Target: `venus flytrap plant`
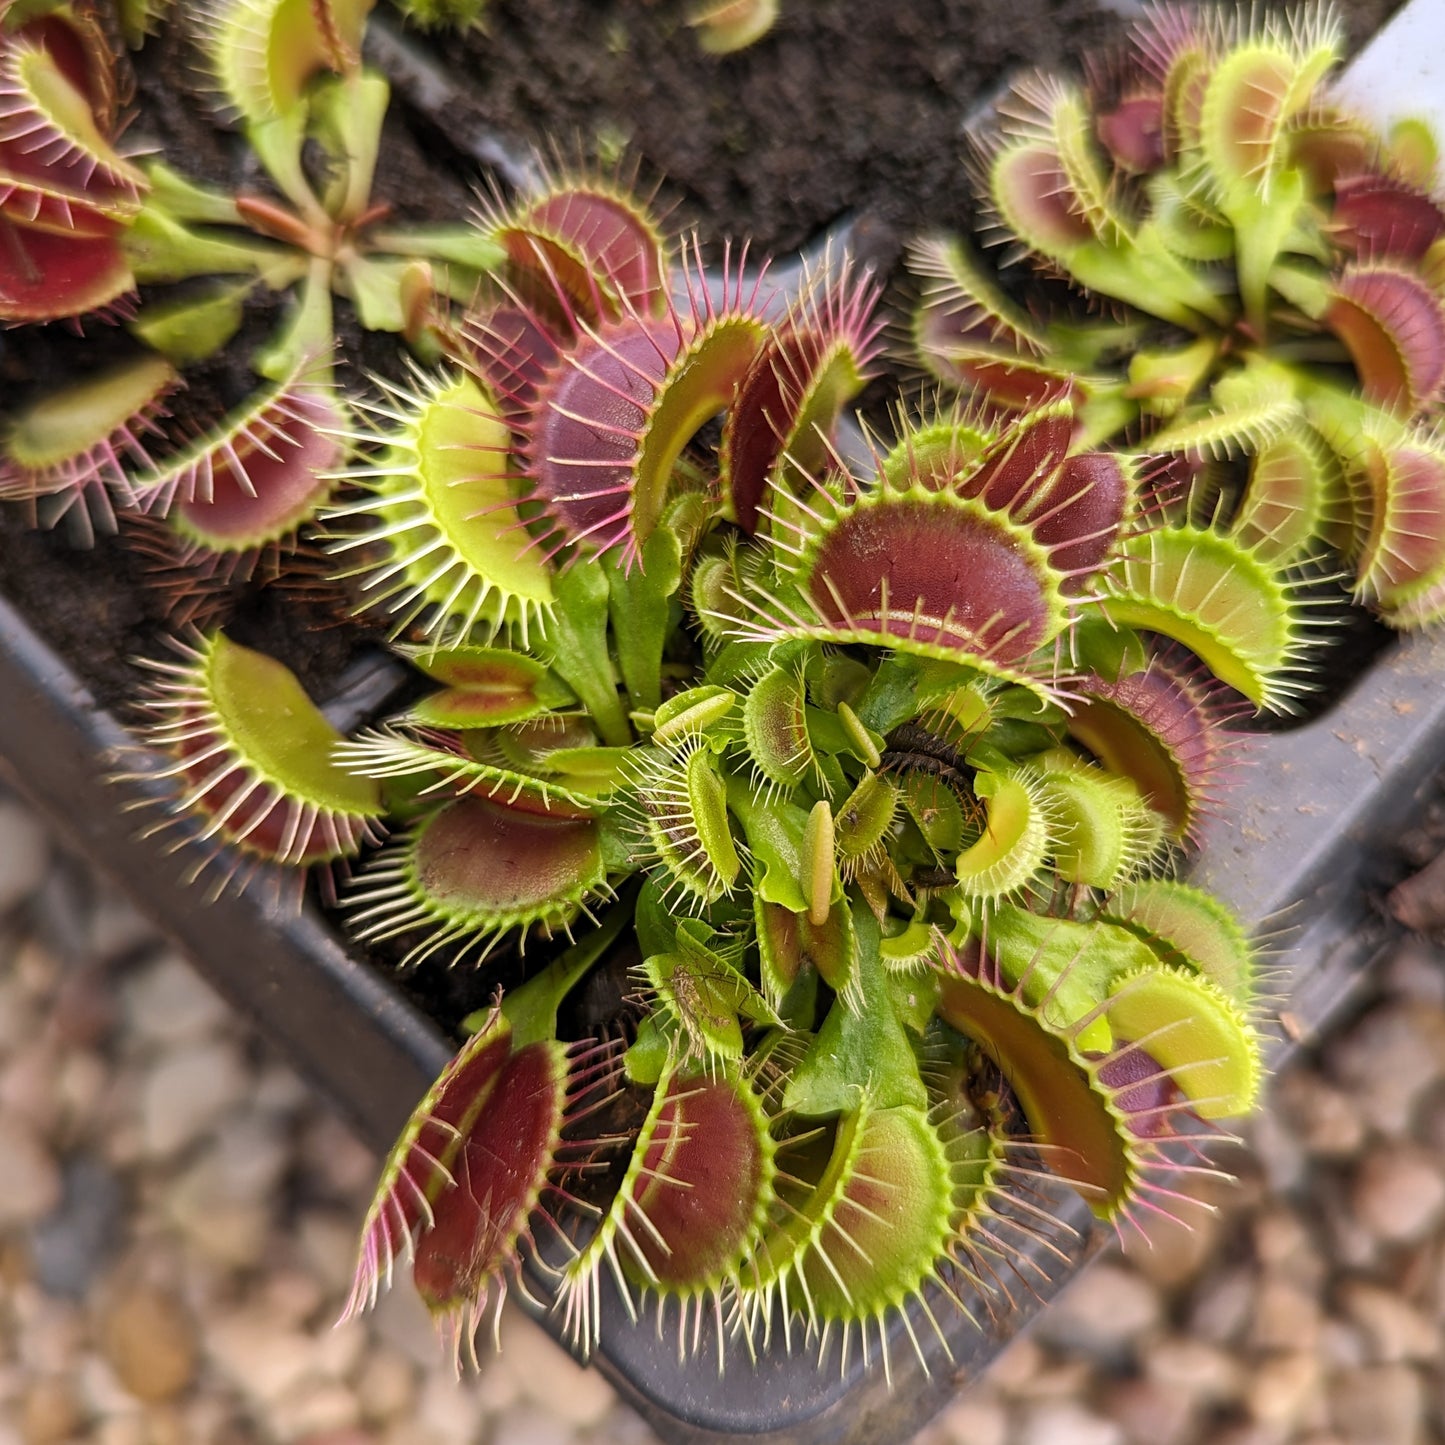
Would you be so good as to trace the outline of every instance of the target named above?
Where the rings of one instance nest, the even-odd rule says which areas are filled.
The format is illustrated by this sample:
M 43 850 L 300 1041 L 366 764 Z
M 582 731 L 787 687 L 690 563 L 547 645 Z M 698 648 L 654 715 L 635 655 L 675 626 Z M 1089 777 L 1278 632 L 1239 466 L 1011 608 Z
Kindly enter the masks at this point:
M 1190 464 L 1191 533 L 1151 530 L 1128 544 L 1105 585 L 1107 615 L 1208 651 L 1233 627 L 1247 628 L 1276 668 L 1298 646 L 1307 618 L 1293 568 L 1327 556 L 1352 572 L 1355 593 L 1397 625 L 1419 625 L 1442 595 L 1431 523 L 1440 498 L 1431 419 L 1445 378 L 1445 308 L 1437 265 L 1445 214 L 1428 192 L 1433 150 L 1422 163 L 1418 125 L 1385 139 L 1337 108 L 1322 84 L 1341 53 L 1340 29 L 1330 11 L 1308 10 L 1255 23 L 1210 12 L 1158 11 L 1140 25 L 1130 49 L 1077 84 L 1038 76 L 1022 81 L 978 146 L 978 187 L 1008 255 L 1111 306 L 1105 319 L 1065 305 L 1025 310 L 960 239 L 931 238 L 915 244 L 911 263 L 922 284 L 913 337 L 926 368 L 993 410 L 1013 411 L 1060 391 L 1074 397 L 1081 436 L 1136 454 L 1177 456 Z M 1291 690 L 1282 679 L 1267 698 L 1253 664 L 1234 643 L 1210 666 L 1257 705 L 1289 705 Z M 1128 576 L 1142 548 L 1148 582 Z
M 459 376 L 428 378 L 417 394 L 400 394 L 394 407 L 383 403 L 373 413 L 392 428 L 355 437 L 366 458 L 344 475 L 367 489 L 360 499 L 340 505 L 327 515 L 337 535 L 332 549 L 344 556 L 357 549 L 367 560 L 359 569 L 363 590 L 396 615 L 402 626 L 418 621 L 439 648 L 512 625 L 524 641 L 554 601 L 552 568 L 539 549 L 531 549 L 516 505 L 520 495 L 510 459 L 509 434 L 492 397 L 472 377 Z
M 418 226 L 386 224 L 390 206 L 370 196 L 388 93 L 386 81 L 360 64 L 359 42 L 369 4 L 301 6 L 269 0 L 222 0 L 193 18 L 217 102 L 241 128 L 278 196 L 226 192 L 198 184 L 157 156 L 135 164 L 115 151 L 117 66 L 90 7 L 53 4 L 0 38 L 0 65 L 9 66 L 10 84 L 0 81 L 0 225 L 16 263 L 3 273 L 45 304 L 0 294 L 0 316 L 32 322 L 94 311 L 145 285 L 146 299 L 127 324 L 145 348 L 128 368 L 41 399 L 12 423 L 0 468 L 0 494 L 36 503 L 37 518 L 50 524 L 69 512 L 83 533 L 98 524 L 113 531 L 115 509 L 139 509 L 168 522 L 178 565 L 200 565 L 224 580 L 243 579 L 295 540 L 333 490 L 349 413 L 334 385 L 333 293 L 345 297 L 364 327 L 404 333 L 431 358 L 437 354 L 431 321 L 454 297 L 467 299 L 503 252 L 473 224 Z M 287 320 L 251 360 L 265 384 L 222 416 L 181 429 L 156 425 L 166 394 L 179 383 L 173 371 L 203 362 L 235 334 L 255 288 L 294 292 Z M 45 426 L 70 434 L 64 450 L 34 444 Z
M 494 796 L 466 794 L 426 813 L 390 851 L 380 855 L 352 898 L 357 935 L 371 941 L 428 930 L 406 956 L 406 963 L 418 963 L 439 949 L 459 943 L 482 959 L 512 930 L 535 930 L 545 937 L 570 930 L 580 914 L 593 921 L 588 906 L 610 896 L 600 825 L 585 806 L 563 801 L 556 791 L 519 791 L 526 779 L 496 780 Z
M 199 275 L 240 274 L 277 286 L 298 285 L 287 324 L 255 361 L 261 374 L 274 380 L 332 349 L 332 292 L 347 297 L 365 328 L 404 332 L 416 307 L 409 285 L 419 278 L 463 299 L 498 258 L 495 246 L 471 226 L 410 227 L 387 224 L 391 205 L 372 198 L 372 183 L 390 91 L 385 79 L 360 63 L 360 41 L 370 4 L 361 0 L 300 7 L 282 0 L 221 0 L 201 16 L 199 40 L 221 109 L 238 122 L 280 198 L 250 192 L 226 197 L 198 186 L 168 167 L 162 168 L 133 232 L 132 248 L 142 280 L 173 282 Z M 318 174 L 309 171 L 302 152 L 309 143 L 322 157 Z
M 135 492 L 129 472 L 149 470 L 153 464 L 146 445 L 163 432 L 159 421 L 180 378 L 163 356 L 143 358 L 32 402 L 10 418 L 4 430 L 0 468 L 0 498 L 24 502 L 32 508 L 37 525 L 53 526 L 68 515 L 82 536 L 93 538 L 95 528 L 115 531 L 117 502 L 122 509 L 135 504 Z
M 1164 821 L 1167 834 L 1175 843 L 1186 844 L 1194 839 L 1200 817 L 1216 800 L 1223 761 L 1222 725 L 1231 712 L 1217 683 L 1180 654 L 1155 655 L 1141 667 L 1103 665 L 1103 672 L 1092 671 L 1072 681 L 1075 693 L 1065 724 L 1068 734 L 1115 774 L 1130 778 L 1153 811 Z
M 482 217 L 482 231 L 507 256 L 520 310 L 506 309 L 499 318 L 503 331 L 527 315 L 526 306 L 547 315 L 563 334 L 575 335 L 579 323 L 594 325 L 630 312 L 659 316 L 667 310 L 670 293 L 669 268 L 660 224 L 621 179 L 562 170 L 546 171 L 536 192 L 507 202 L 497 198 Z M 482 341 L 496 323 L 490 318 L 473 333 L 473 342 Z
M 155 458 L 129 478 L 135 510 L 167 522 L 177 564 L 195 573 L 228 580 L 249 577 L 263 556 L 291 543 L 332 490 L 331 472 L 343 454 L 334 434 L 345 425 L 346 407 L 324 368 L 308 366 L 251 394 L 211 429 Z
M 1107 900 L 1164 865 L 1208 803 L 1221 716 L 1204 664 L 1242 668 L 1254 638 L 1244 625 L 1192 665 L 1099 613 L 1101 591 L 1128 544 L 1170 525 L 1140 483 L 1144 465 L 1078 444 L 1075 403 L 1058 397 L 1017 417 L 942 418 L 873 447 L 869 469 L 847 470 L 827 437 L 832 417 L 865 374 L 873 328 L 861 283 L 817 278 L 808 299 L 770 323 L 764 293 L 723 286 L 723 303 L 624 300 L 616 248 L 595 283 L 578 283 L 579 255 L 542 241 L 516 249 L 495 308 L 468 317 L 445 389 L 471 389 L 447 436 L 411 473 L 432 479 L 427 554 L 468 547 L 477 588 L 495 587 L 518 564 L 546 569 L 551 606 L 454 620 L 411 654 L 443 689 L 335 757 L 370 778 L 406 780 L 414 829 L 355 888 L 362 928 L 415 937 L 417 956 L 583 929 L 588 907 L 637 872 L 638 998 L 645 1013 L 627 1055 L 627 1078 L 648 1103 L 616 1191 L 563 1268 L 559 1310 L 579 1350 L 596 1344 L 602 1278 L 676 1308 L 683 1341 L 705 1311 L 746 1341 L 886 1342 L 892 1320 L 976 1289 L 987 1299 L 1044 1222 L 1004 1227 L 1000 1191 L 1048 1166 L 1092 1192 L 1099 1214 L 1124 1226 L 1168 1205 L 1169 1140 L 1186 1115 L 1215 1118 L 1250 1106 L 1260 1047 L 1241 1002 L 1154 938 L 1130 894 L 1112 919 Z M 383 571 L 427 583 L 415 556 L 390 540 L 415 524 L 391 500 L 385 460 L 362 474 L 369 491 L 337 516 Z M 935 1098 L 924 1076 L 958 1067 L 968 1046 L 1026 1080 L 1027 1147 L 999 1132 L 996 1099 Z M 728 411 L 718 463 L 684 448 L 699 419 L 721 405 L 756 409 L 766 394 L 767 445 L 741 460 L 757 433 Z M 1254 662 L 1276 691 L 1293 653 Z M 471 507 L 449 499 L 484 478 L 493 490 Z M 381 458 L 397 455 L 396 433 L 366 443 Z

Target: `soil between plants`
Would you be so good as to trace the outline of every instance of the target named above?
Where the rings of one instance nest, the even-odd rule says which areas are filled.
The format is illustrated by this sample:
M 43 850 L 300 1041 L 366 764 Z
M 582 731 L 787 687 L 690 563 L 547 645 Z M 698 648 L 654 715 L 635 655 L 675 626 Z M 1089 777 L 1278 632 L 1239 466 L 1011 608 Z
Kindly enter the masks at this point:
M 487 8 L 485 31 L 430 42 L 467 88 L 461 113 L 426 114 L 395 97 L 374 192 L 406 219 L 455 219 L 474 205 L 478 188 L 493 185 L 451 139 L 477 123 L 492 129 L 514 153 L 536 148 L 559 164 L 620 150 L 645 187 L 655 182 L 675 230 L 697 229 L 714 255 L 723 238 L 749 239 L 754 255 L 787 253 L 846 216 L 858 218 L 865 257 L 894 288 L 902 242 L 921 230 L 971 227 L 964 124 L 1022 67 L 1076 68 L 1081 53 L 1119 40 L 1128 23 L 1111 4 L 1076 0 L 787 0 L 773 34 L 736 56 L 715 59 L 700 52 L 679 0 L 497 0 Z M 139 680 L 131 659 L 162 655 L 170 627 L 152 563 L 109 538 L 79 551 L 63 532 L 32 532 L 19 506 L 0 505 L 0 589 L 75 668 L 103 707 L 124 714 Z M 136 57 L 136 137 L 200 179 L 226 187 L 258 184 L 243 147 L 206 109 L 195 56 L 174 26 Z M 327 700 L 350 665 L 385 629 L 347 621 L 348 600 L 340 588 L 326 588 L 306 611 L 293 607 L 283 586 L 247 585 L 220 597 L 218 607 L 231 636 L 287 661 L 318 700 Z M 89 323 L 82 337 L 58 326 L 0 333 L 0 426 L 7 407 L 124 356 L 129 342 L 119 328 Z M 216 360 L 192 370 L 176 411 L 193 424 L 217 416 L 249 390 L 248 351 L 275 324 L 278 301 L 258 303 L 241 338 Z M 406 980 L 406 989 L 448 1028 L 492 991 L 499 973 L 427 969 Z M 400 373 L 400 349 L 390 339 L 361 333 L 338 304 L 343 355 L 360 372 Z M 1352 46 L 1360 44 L 1396 7 L 1396 0 L 1353 0 L 1343 8 Z M 1331 662 L 1340 677 L 1352 676 L 1379 645 L 1379 630 L 1363 621 Z M 896 395 L 896 370 L 878 389 Z

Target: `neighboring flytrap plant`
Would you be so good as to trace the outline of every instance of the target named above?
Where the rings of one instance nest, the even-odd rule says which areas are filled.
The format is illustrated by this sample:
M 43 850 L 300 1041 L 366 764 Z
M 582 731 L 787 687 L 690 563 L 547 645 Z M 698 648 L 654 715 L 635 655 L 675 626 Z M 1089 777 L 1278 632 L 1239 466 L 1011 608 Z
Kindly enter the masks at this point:
M 614 194 L 572 184 L 490 220 L 509 257 L 494 294 L 455 328 L 449 366 L 376 404 L 347 477 L 361 492 L 331 509 L 335 555 L 410 640 L 403 651 L 432 685 L 408 711 L 332 749 L 330 765 L 383 786 L 399 831 L 349 891 L 359 937 L 405 941 L 407 962 L 576 942 L 488 1011 L 389 1157 L 367 1228 L 352 1308 L 371 1300 L 400 1255 L 460 1349 L 530 1259 L 552 1280 L 566 1330 L 583 1352 L 598 1339 L 604 1274 L 624 1298 L 675 1305 L 684 1343 L 707 1311 L 723 1338 L 887 1342 L 892 1320 L 991 1308 L 1051 1228 L 1032 1187 L 1049 1170 L 1081 1188 L 1100 1217 L 1122 1228 L 1166 1213 L 1209 1125 L 1252 1107 L 1261 1074 L 1255 950 L 1220 903 L 1166 876 L 1220 775 L 1228 674 L 1268 706 L 1290 695 L 1310 633 L 1296 609 L 1251 627 L 1211 629 L 1198 657 L 1108 620 L 1099 590 L 1117 556 L 1159 527 L 1136 461 L 1077 445 L 1074 401 L 1062 396 L 1002 420 L 946 412 L 912 421 L 850 468 L 832 440 L 838 414 L 867 378 L 876 348 L 872 289 L 843 266 L 818 274 L 788 308 L 728 261 L 709 284 L 690 245 L 673 257 L 645 216 Z M 567 995 L 625 926 L 635 939 L 631 1006 L 608 1044 L 566 1043 Z M 641 1121 L 618 1137 L 585 1126 L 621 1094 Z M 696 445 L 699 427 L 722 411 L 715 450 Z
M 894 1329 L 945 1332 L 940 1310 L 988 1313 L 1035 1272 L 1058 1231 L 1041 1181 L 1066 1179 L 1119 1231 L 1171 1213 L 1217 1122 L 1250 1111 L 1262 1081 L 1258 951 L 1223 904 L 1174 876 L 1220 786 L 1231 718 L 1288 708 L 1307 683 L 1329 547 L 1356 566 L 1359 589 L 1395 619 L 1431 615 L 1441 583 L 1440 444 L 1416 419 L 1442 385 L 1441 212 L 1407 179 L 1425 164 L 1414 131 L 1386 149 L 1312 95 L 1335 45 L 1323 24 L 1238 37 L 1212 20 L 1153 22 L 1133 62 L 1083 89 L 1040 80 L 988 150 L 993 205 L 1043 266 L 1110 300 L 1108 312 L 1044 319 L 1005 296 L 957 243 L 921 242 L 914 257 L 930 281 L 916 334 L 932 366 L 978 393 L 969 405 L 937 402 L 846 448 L 838 424 L 878 359 L 874 287 L 843 262 L 822 267 L 790 301 L 730 252 L 711 272 L 619 185 L 572 174 L 450 229 L 386 231 L 368 194 L 386 87 L 356 61 L 365 8 L 230 0 L 207 28 L 215 75 L 281 197 L 213 196 L 157 162 L 112 161 L 110 191 L 69 205 L 136 276 L 296 288 L 290 322 L 256 364 L 271 382 L 218 431 L 151 459 L 178 366 L 232 334 L 240 300 L 229 284 L 137 318 L 151 349 L 133 367 L 23 411 L 5 439 L 11 495 L 115 498 L 169 512 L 203 567 L 273 545 L 319 506 L 331 568 L 414 671 L 407 710 L 343 739 L 283 665 L 210 628 L 151 664 L 147 740 L 165 756 L 175 812 L 222 875 L 344 870 L 388 828 L 343 895 L 356 934 L 420 961 L 501 962 L 508 979 L 392 1149 L 367 1222 L 350 1310 L 369 1304 L 401 1260 L 460 1356 L 527 1267 L 583 1353 L 597 1343 L 606 1278 L 629 1309 L 675 1310 L 683 1349 L 711 1315 L 719 1344 L 887 1347 Z M 330 374 L 333 295 L 413 344 L 412 380 L 343 399 Z M 573 995 L 625 970 L 623 1008 L 596 1039 Z M 30 57 L 79 12 L 67 7 L 6 33 Z M 61 208 L 45 199 L 5 224 L 57 235 Z M 93 97 L 88 144 L 103 157 L 110 113 Z
M 1081 441 L 1169 459 L 1159 499 L 1169 526 L 1126 544 L 1100 581 L 1114 619 L 1192 641 L 1180 607 L 1221 579 L 1207 611 L 1248 628 L 1297 608 L 1286 570 L 1326 555 L 1352 578 L 1354 593 L 1396 626 L 1422 625 L 1445 611 L 1445 449 L 1435 423 L 1445 377 L 1445 214 L 1429 193 L 1438 157 L 1433 137 L 1413 122 L 1382 138 L 1333 103 L 1323 81 L 1340 56 L 1343 36 L 1332 12 L 1313 10 L 1253 21 L 1221 12 L 1160 9 L 1141 24 L 1127 53 L 1094 67 L 1083 84 L 1036 74 L 1017 84 L 977 140 L 976 184 L 1007 257 L 1068 286 L 1028 290 L 1026 305 L 988 273 L 966 241 L 938 236 L 915 243 L 910 261 L 923 286 L 913 336 L 927 370 L 993 411 L 1019 411 L 1062 392 L 1075 403 Z M 1183 567 L 1202 544 L 1210 561 Z
M 486 236 L 468 225 L 389 225 L 390 205 L 370 195 L 390 87 L 360 60 L 359 45 L 370 0 L 232 0 L 177 16 L 192 27 L 219 112 L 240 127 L 271 189 L 227 193 L 191 180 L 159 156 L 124 158 L 115 147 L 119 63 L 97 3 L 73 2 L 0 6 L 0 244 L 11 260 L 0 268 L 0 319 L 13 324 L 121 312 L 139 348 L 131 358 L 22 407 L 0 439 L 0 497 L 29 501 L 45 526 L 67 515 L 82 534 L 115 528 L 116 510 L 164 519 L 168 552 L 179 562 L 227 578 L 246 577 L 262 559 L 292 545 L 332 490 L 348 413 L 333 378 L 333 295 L 344 296 L 363 328 L 400 333 L 425 358 L 438 354 L 429 327 L 450 296 L 468 298 L 500 254 Z M 186 369 L 208 360 L 237 333 L 253 293 L 284 292 L 291 298 L 279 331 L 250 360 L 261 384 L 223 415 L 180 429 L 161 421 Z

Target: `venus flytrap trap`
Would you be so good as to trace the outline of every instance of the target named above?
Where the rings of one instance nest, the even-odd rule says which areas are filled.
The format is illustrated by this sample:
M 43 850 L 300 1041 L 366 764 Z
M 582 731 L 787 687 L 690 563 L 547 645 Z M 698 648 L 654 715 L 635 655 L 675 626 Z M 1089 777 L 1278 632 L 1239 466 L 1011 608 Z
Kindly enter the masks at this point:
M 133 504 L 135 493 L 127 471 L 151 467 L 146 441 L 160 434 L 167 398 L 179 381 L 173 366 L 161 356 L 142 359 L 40 399 L 11 418 L 4 432 L 5 461 L 0 469 L 0 497 L 29 504 L 39 525 L 51 526 L 69 513 L 112 532 L 116 526 L 114 497 L 124 506 Z
M 513 985 L 468 1021 L 469 1037 L 396 1141 L 366 1223 L 349 1313 L 369 1305 L 403 1261 L 460 1363 L 510 1286 L 538 1295 L 582 1355 L 597 1347 L 612 1290 L 630 1315 L 674 1316 L 682 1356 L 710 1332 L 719 1368 L 767 1348 L 881 1352 L 928 1329 L 947 1351 L 952 1314 L 986 1324 L 1062 1245 L 1039 1182 L 1064 1179 L 1120 1234 L 1174 1214 L 1219 1122 L 1249 1112 L 1261 1090 L 1263 999 L 1257 948 L 1223 903 L 1173 877 L 1218 801 L 1241 719 L 1294 707 L 1319 660 L 1339 566 L 1392 619 L 1426 619 L 1445 585 L 1438 501 L 1441 444 L 1422 422 L 1445 380 L 1439 265 L 1445 217 L 1414 180 L 1430 154 L 1415 131 L 1380 143 L 1315 93 L 1338 45 L 1326 20 L 1248 27 L 1169 13 L 1148 21 L 1129 59 L 1075 83 L 1028 81 L 980 152 L 989 203 L 1037 268 L 1110 304 L 1077 314 L 1021 304 L 960 241 L 919 241 L 915 339 L 929 367 L 970 396 L 901 409 L 844 453 L 838 422 L 879 366 L 875 283 L 839 257 L 785 298 L 729 249 L 714 270 L 615 180 L 563 170 L 457 226 L 394 227 L 371 192 L 387 86 L 358 59 L 367 5 L 225 0 L 199 29 L 213 80 L 275 194 L 212 192 L 158 160 L 110 162 L 115 114 L 98 82 L 64 101 L 96 191 L 68 175 L 0 193 L 3 224 L 47 235 L 68 214 L 116 253 L 145 291 L 136 362 L 21 410 L 8 427 L 1 494 L 30 500 L 44 519 L 114 507 L 166 518 L 180 562 L 226 589 L 313 536 L 332 580 L 408 669 L 405 698 L 343 738 L 283 665 L 208 627 L 160 662 L 143 705 L 177 833 L 226 887 L 258 874 L 339 885 L 347 927 L 413 966 L 497 963 Z M 253 287 L 291 294 L 289 318 L 251 361 L 263 382 L 218 423 L 185 430 L 181 376 L 231 340 Z M 413 349 L 405 380 L 347 381 L 333 334 L 336 298 Z M 85 56 L 83 11 L 61 7 L 4 34 L 29 56 L 70 31 Z M 576 1000 L 592 985 L 625 998 L 603 1026 Z
M 0 246 L 6 262 L 0 269 L 0 320 L 10 323 L 42 322 L 96 312 L 121 305 L 134 284 L 121 239 L 141 206 L 147 185 L 143 172 L 118 148 L 121 95 L 108 38 L 96 9 L 85 5 L 42 7 L 5 6 L 0 13 Z
M 754 44 L 769 32 L 777 20 L 780 8 L 779 0 L 695 0 L 689 9 L 688 23 L 697 30 L 699 45 L 708 53 L 720 55 L 730 54 Z
M 459 1369 L 464 1355 L 476 1366 L 475 1338 L 491 1303 L 495 1330 L 509 1283 L 519 1283 L 523 1253 L 547 1215 L 543 1200 L 562 1205 L 571 1198 L 565 1183 L 598 1145 L 577 1132 L 605 1103 L 618 1082 L 618 1049 L 605 1043 L 560 1044 L 556 1039 L 556 1012 L 565 997 L 620 934 L 628 915 L 618 907 L 591 934 L 506 998 L 468 1020 L 472 1036 L 422 1102 L 389 1160 L 364 1228 L 361 1262 L 343 1319 L 374 1303 L 400 1256 L 411 1265 L 414 1284 L 448 1340 Z
M 329 755 L 340 738 L 306 695 L 294 675 L 279 662 L 237 644 L 218 632 L 174 645 L 177 658 L 146 660 L 154 679 L 141 704 L 149 720 L 142 737 L 150 747 L 174 759 L 154 776 L 174 784 L 174 811 L 202 820 L 198 831 L 180 840 L 199 853 L 192 878 L 213 867 L 218 875 L 217 890 L 265 871 L 274 881 L 286 880 L 298 900 L 305 869 L 314 865 L 328 867 L 358 855 L 364 842 L 380 841 L 381 789 L 375 781 L 346 772 Z M 157 826 L 167 828 L 179 820 L 172 818 Z

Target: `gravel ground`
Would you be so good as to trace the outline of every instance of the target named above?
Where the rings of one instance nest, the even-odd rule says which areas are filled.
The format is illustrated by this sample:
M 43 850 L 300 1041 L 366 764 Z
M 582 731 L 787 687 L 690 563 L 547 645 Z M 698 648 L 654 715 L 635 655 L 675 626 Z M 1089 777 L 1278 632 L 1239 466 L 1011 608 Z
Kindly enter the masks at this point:
M 332 1328 L 351 1275 L 354 1234 L 369 1197 L 376 1161 L 145 925 L 56 849 L 24 809 L 0 797 L 0 1445 L 552 1445 L 645 1442 L 652 1436 L 596 1375 L 579 1369 L 521 1314 L 504 1315 L 502 1353 L 457 1385 L 419 1305 L 398 1288 L 371 1318 Z M 1220 1190 L 1198 1226 L 1099 1262 L 920 1439 L 920 1445 L 1419 1445 L 1445 1439 L 1445 959 L 1423 942 L 1399 946 L 1367 1008 L 1274 1087 L 1271 1109 L 1250 1127 L 1250 1147 L 1227 1161 L 1241 1183 Z

